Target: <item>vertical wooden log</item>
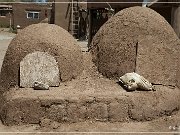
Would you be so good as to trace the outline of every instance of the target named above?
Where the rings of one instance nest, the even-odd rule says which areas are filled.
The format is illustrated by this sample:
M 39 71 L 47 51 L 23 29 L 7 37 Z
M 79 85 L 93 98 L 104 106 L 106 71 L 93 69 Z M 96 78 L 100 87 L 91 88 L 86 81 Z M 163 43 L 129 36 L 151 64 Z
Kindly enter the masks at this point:
M 92 10 L 90 8 L 89 13 L 89 20 L 88 18 L 89 22 L 89 30 L 88 33 L 89 31 L 88 42 L 88 49 L 90 46 L 90 44 L 92 40 Z

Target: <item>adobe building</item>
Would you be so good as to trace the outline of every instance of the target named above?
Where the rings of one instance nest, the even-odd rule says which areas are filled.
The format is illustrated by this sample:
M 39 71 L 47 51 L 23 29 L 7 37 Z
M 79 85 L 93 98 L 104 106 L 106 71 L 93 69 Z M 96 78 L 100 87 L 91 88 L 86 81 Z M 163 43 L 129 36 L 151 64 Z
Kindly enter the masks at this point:
M 98 2 L 95 0 L 90 0 L 87 2 L 93 2 L 86 4 L 89 6 L 87 6 L 89 10 L 89 35 L 90 33 L 89 40 L 90 43 L 93 37 L 102 25 L 101 26 L 101 22 L 104 21 L 101 13 L 104 12 L 105 8 L 110 8 L 114 9 L 114 13 L 116 13 L 121 10 L 128 7 L 137 6 L 143 6 L 145 5 L 150 8 L 154 10 L 164 17 L 168 22 L 174 29 L 179 38 L 180 36 L 180 19 L 179 21 L 180 16 L 180 12 L 179 3 L 175 3 L 179 1 L 173 0 L 148 0 L 148 3 L 144 3 L 143 0 L 137 0 L 132 2 L 140 2 L 138 3 L 117 3 L 121 1 L 118 0 L 108 1 L 105 3 L 92 3 L 94 2 Z M 97 19 L 96 18 L 100 18 L 97 22 Z M 97 1 L 101 2 L 101 0 L 99 0 Z M 110 3 L 110 2 L 114 2 L 115 3 Z M 98 21 L 100 24 L 97 24 Z M 122 2 L 127 2 L 125 1 L 124 1 Z M 101 16 L 99 17 L 96 16 Z
M 78 38 L 82 36 L 86 30 L 85 25 L 88 24 L 87 10 L 87 3 L 78 3 L 81 2 L 87 2 L 84 0 L 72 0 L 74 1 L 64 0 L 63 2 L 60 0 L 54 0 L 53 8 L 52 9 L 54 12 L 54 24 L 58 25 L 66 30 L 71 33 L 74 37 Z
M 68 4 L 69 0 L 66 0 L 64 1 L 68 3 L 55 3 L 54 6 L 54 22 L 55 24 L 60 26 L 65 29 L 68 30 L 68 25 L 70 20 L 69 16 L 70 18 L 70 14 L 68 13 L 69 9 L 68 9 L 70 5 L 69 6 L 69 2 Z M 54 2 L 62 2 L 59 0 L 59 1 L 57 0 Z
M 55 16 L 54 19 L 54 23 L 62 27 L 67 30 L 73 35 L 75 35 L 76 38 L 81 37 L 80 32 L 85 30 L 83 30 L 82 25 L 80 22 L 80 20 L 84 19 L 86 23 L 85 29 L 86 29 L 86 34 L 88 33 L 89 38 L 89 43 L 90 43 L 93 37 L 97 32 L 102 25 L 110 18 L 109 14 L 111 10 L 109 9 L 114 9 L 114 14 L 123 9 L 126 8 L 134 6 L 146 6 L 154 10 L 163 16 L 174 29 L 179 38 L 180 36 L 180 18 L 179 20 L 180 12 L 179 4 L 177 0 L 148 0 L 148 3 L 143 2 L 143 0 L 136 0 L 132 2 L 134 3 L 118 3 L 121 2 L 129 2 L 129 0 L 98 0 L 90 0 L 84 1 L 80 0 L 73 0 L 73 5 L 72 2 L 68 0 L 64 1 L 68 3 L 57 3 L 62 1 L 61 0 L 55 0 L 54 6 L 53 7 Z M 81 13 L 83 13 L 85 17 L 80 17 Z M 77 4 L 75 3 L 80 2 Z
M 8 5 L 4 4 L 1 5 L 0 3 L 0 27 L 9 27 L 10 26 L 12 22 L 11 18 L 12 14 L 12 5 Z
M 13 24 L 15 29 L 19 24 L 20 28 L 24 28 L 32 24 L 36 24 L 39 23 L 45 19 L 49 17 L 50 17 L 50 11 L 49 13 L 50 9 L 49 11 L 50 6 L 46 4 L 42 4 L 28 3 L 13 3 L 12 9 L 13 11 L 13 21 L 14 23 Z
M 10 4 L 6 3 L 1 4 L 0 2 L 0 27 L 8 27 L 12 26 L 15 30 L 17 27 L 18 26 L 20 26 L 21 29 L 26 27 L 32 24 L 34 24 L 42 22 L 50 23 L 52 22 L 51 11 L 51 4 L 44 3 L 14 3 Z

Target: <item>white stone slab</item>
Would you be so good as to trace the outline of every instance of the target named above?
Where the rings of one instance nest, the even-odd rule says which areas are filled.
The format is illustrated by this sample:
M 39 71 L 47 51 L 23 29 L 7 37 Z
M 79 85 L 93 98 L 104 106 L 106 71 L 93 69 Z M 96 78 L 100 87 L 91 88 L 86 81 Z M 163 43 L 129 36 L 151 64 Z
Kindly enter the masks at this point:
M 34 86 L 34 82 L 40 82 L 44 84 L 46 84 L 50 86 L 59 86 L 60 81 L 59 74 L 59 70 L 58 65 L 54 57 L 49 54 L 46 52 L 37 52 L 39 51 L 31 53 L 27 55 L 26 55 L 20 63 L 20 87 L 32 87 Z

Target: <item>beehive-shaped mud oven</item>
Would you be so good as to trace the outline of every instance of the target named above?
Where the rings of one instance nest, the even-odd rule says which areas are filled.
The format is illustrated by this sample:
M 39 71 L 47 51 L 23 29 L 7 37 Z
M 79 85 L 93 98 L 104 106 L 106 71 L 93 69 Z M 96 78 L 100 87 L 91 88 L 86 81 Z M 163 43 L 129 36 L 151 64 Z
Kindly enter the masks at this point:
M 72 79 L 72 78 L 76 78 L 82 71 L 83 70 L 82 61 L 82 54 L 80 48 L 77 44 L 73 37 L 66 31 L 58 26 L 50 24 L 37 24 L 29 26 L 21 31 L 16 37 L 10 44 L 6 53 L 2 67 L 0 79 L 1 87 L 8 89 L 11 86 L 19 85 L 20 75 L 19 71 L 20 66 L 20 62 L 29 54 L 36 52 L 45 52 L 54 57 L 57 62 L 59 70 L 59 75 L 60 81 L 68 81 Z
M 104 75 L 110 78 L 114 78 L 119 77 L 129 72 L 136 72 L 142 75 L 153 83 L 160 84 L 171 85 L 175 85 L 175 81 L 178 53 L 177 55 L 179 40 L 174 31 L 168 23 L 162 16 L 151 9 L 142 7 L 132 7 L 123 10 L 119 12 L 105 23 L 100 29 L 94 37 L 91 46 L 91 51 L 93 56 L 93 60 L 97 66 L 99 71 Z

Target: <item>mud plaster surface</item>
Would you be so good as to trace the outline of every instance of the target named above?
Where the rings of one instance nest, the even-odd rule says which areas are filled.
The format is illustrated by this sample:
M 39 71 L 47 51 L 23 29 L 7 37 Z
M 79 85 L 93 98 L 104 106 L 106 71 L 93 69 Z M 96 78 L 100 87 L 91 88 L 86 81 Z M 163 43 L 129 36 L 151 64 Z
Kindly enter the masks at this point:
M 59 70 L 60 72 L 60 76 L 59 76 L 61 81 L 68 81 L 74 78 L 75 78 L 82 73 L 83 68 L 82 63 L 82 54 L 80 48 L 77 44 L 77 43 L 71 35 L 65 30 L 56 25 L 50 24 L 34 24 L 36 25 L 31 25 L 27 27 L 18 33 L 16 37 L 12 40 L 7 50 L 3 63 L 1 70 L 0 81 L 1 90 L 11 88 L 9 87 L 19 85 L 19 72 L 20 62 L 26 55 L 35 51 L 47 52 L 54 57 L 58 63 Z
M 77 134 L 76 132 L 170 132 L 169 134 L 172 135 L 174 131 L 169 129 L 170 126 L 180 125 L 180 112 L 179 110 L 177 114 L 163 117 L 151 121 L 143 122 L 100 122 L 96 121 L 96 122 L 89 121 L 73 123 L 72 124 L 66 123 L 61 123 L 60 126 L 56 129 L 55 130 L 53 125 L 52 127 L 53 122 L 48 124 L 45 126 L 41 128 L 38 124 L 32 124 L 17 126 L 18 125 L 12 126 L 6 126 L 1 123 L 0 124 L 0 131 L 5 133 L 1 133 L 3 134 L 12 135 L 13 131 L 13 134 L 19 134 L 20 131 L 21 132 L 32 132 L 32 134 L 40 134 L 36 132 L 74 132 L 75 135 Z M 1 40 L 0 43 L 0 56 L 1 60 L 0 61 L 0 66 L 6 50 L 6 49 L 10 42 L 9 37 L 8 40 Z M 9 33 L 0 32 L 0 37 L 3 33 L 3 37 L 5 35 L 11 35 L 9 36 L 13 35 Z M 162 133 L 155 133 L 158 135 L 162 135 Z M 138 135 L 138 134 L 142 135 L 142 133 L 135 133 Z M 42 133 L 45 134 L 49 135 L 49 133 Z M 11 133 L 7 133 L 10 132 L 12 132 Z M 14 133 L 17 132 L 19 132 L 18 133 Z M 154 135 L 154 133 L 151 134 Z M 117 133 L 120 134 L 122 133 Z
M 62 123 L 66 122 L 70 123 L 75 122 L 80 122 L 92 120 L 92 121 L 111 122 L 145 121 L 150 120 L 166 115 L 170 115 L 177 112 L 180 106 L 179 102 L 180 96 L 180 90 L 176 88 L 172 88 L 163 86 L 156 86 L 156 91 L 152 91 L 146 92 L 143 91 L 127 92 L 116 83 L 116 81 L 105 78 L 97 72 L 95 65 L 91 62 L 91 55 L 88 53 L 84 53 L 84 63 L 85 67 L 82 75 L 75 79 L 69 82 L 60 83 L 60 87 L 56 88 L 52 86 L 49 91 L 35 91 L 31 88 L 27 89 L 18 89 L 13 88 L 8 93 L 4 93 L 5 99 L 4 105 L 2 109 L 1 116 L 5 125 L 10 125 L 36 123 L 38 124 L 42 118 L 46 118 Z
M 168 22 L 159 14 L 149 8 L 139 7 L 130 7 L 122 10 L 116 14 L 105 23 L 100 29 L 94 37 L 91 46 L 91 52 L 93 56 L 93 60 L 98 67 L 98 71 L 109 78 L 118 78 L 126 73 L 135 71 L 146 78 L 151 82 L 157 84 L 172 85 L 176 85 L 176 72 L 178 68 L 177 64 L 180 56 L 178 52 L 180 44 L 180 42 L 174 31 Z

